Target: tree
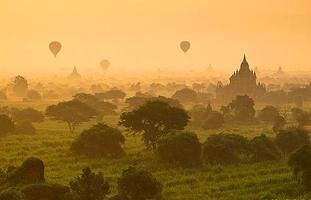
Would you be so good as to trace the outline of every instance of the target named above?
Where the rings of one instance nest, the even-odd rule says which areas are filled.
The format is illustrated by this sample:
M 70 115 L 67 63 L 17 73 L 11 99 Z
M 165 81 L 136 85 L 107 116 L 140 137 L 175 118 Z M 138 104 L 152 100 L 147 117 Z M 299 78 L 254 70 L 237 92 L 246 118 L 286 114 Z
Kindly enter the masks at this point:
M 263 108 L 260 112 L 258 116 L 259 119 L 265 122 L 268 122 L 273 123 L 274 119 L 280 115 L 280 114 L 277 108 L 273 106 L 267 106 Z
M 255 106 L 253 99 L 252 99 L 246 95 L 242 96 L 236 96 L 236 99 L 232 101 L 229 105 L 230 109 L 234 111 L 235 117 L 237 120 L 242 121 L 250 121 L 254 119 L 255 113 L 254 104 Z
M 12 87 L 13 91 L 13 92 L 16 96 L 20 97 L 24 97 L 26 94 L 28 90 L 28 83 L 26 79 L 22 76 L 18 75 L 19 76 L 16 76 L 13 82 L 13 89 Z
M 177 91 L 173 94 L 172 98 L 175 99 L 179 100 L 181 102 L 196 102 L 197 100 L 197 93 L 193 90 L 188 88 L 184 88 L 182 89 Z
M 126 129 L 134 134 L 138 133 L 142 133 L 145 144 L 149 148 L 156 149 L 156 144 L 159 138 L 165 135 L 173 130 L 183 130 L 189 121 L 189 117 L 185 110 L 180 108 L 170 106 L 168 103 L 156 100 L 157 101 L 148 101 L 142 106 L 130 112 L 125 112 L 121 114 L 120 118 L 119 125 L 123 125 Z
M 301 147 L 296 151 L 290 155 L 289 160 L 288 162 L 289 166 L 293 168 L 293 172 L 294 174 L 303 185 L 307 191 L 310 191 L 311 189 L 311 149 L 310 145 L 305 145 Z
M 6 115 L 0 115 L 0 135 L 4 136 L 5 135 L 10 132 L 11 132 L 15 130 L 15 126 L 13 121 Z
M 237 164 L 241 162 L 241 158 L 244 157 L 248 156 L 249 152 L 249 141 L 244 137 L 239 135 L 233 134 L 226 134 L 223 133 L 219 134 L 215 134 L 208 137 L 206 141 L 203 145 L 203 156 L 205 160 L 209 163 L 214 164 Z
M 205 129 L 219 129 L 224 123 L 224 117 L 221 113 L 216 111 L 212 111 L 207 117 L 207 118 L 204 122 L 202 126 Z
M 273 125 L 272 130 L 276 133 L 278 132 L 285 127 L 286 123 L 286 119 L 282 116 L 278 115 L 280 116 L 275 117 L 273 121 Z
M 280 130 L 278 134 L 276 135 L 275 142 L 276 144 L 283 153 L 285 155 L 287 155 L 296 150 L 301 146 L 310 144 L 309 133 L 310 132 L 304 129 L 291 127 L 283 130 Z
M 82 174 L 74 179 L 74 180 L 69 183 L 70 187 L 73 194 L 80 200 L 103 200 L 109 192 L 110 187 L 109 184 L 104 177 L 102 173 L 100 173 L 96 174 L 92 172 L 90 168 L 86 168 L 82 170 Z
M 116 112 L 117 106 L 109 102 L 104 102 L 106 101 L 101 100 L 97 97 L 95 95 L 83 93 L 79 93 L 73 96 L 75 100 L 79 101 L 83 103 L 84 103 L 89 106 L 94 110 L 95 110 L 97 114 L 96 115 L 98 121 L 101 121 L 105 115 L 112 115 L 116 114 Z
M 202 127 L 210 114 L 212 111 L 212 109 L 210 105 L 210 103 L 208 107 L 207 107 L 203 105 L 199 104 L 196 105 L 195 104 L 189 112 L 189 114 L 191 118 L 191 123 L 192 125 Z
M 144 170 L 140 170 L 133 167 L 129 167 L 129 168 L 125 170 L 122 172 L 122 176 L 118 179 L 118 195 L 120 199 L 131 200 L 141 200 L 156 199 L 160 199 L 162 190 L 162 186 L 160 182 L 150 173 Z
M 61 102 L 56 105 L 47 106 L 46 113 L 47 116 L 52 118 L 52 120 L 57 120 L 61 121 L 66 122 L 69 128 L 70 133 L 73 133 L 77 126 L 79 126 L 81 123 L 86 122 L 92 119 L 96 114 L 96 112 L 91 108 L 87 105 L 78 101 L 74 100 L 73 100 L 65 102 Z
M 28 100 L 33 101 L 37 101 L 41 99 L 41 96 L 39 92 L 35 90 L 30 90 L 28 91 L 26 96 Z
M 256 162 L 270 161 L 277 160 L 280 158 L 280 154 L 275 144 L 272 140 L 268 138 L 264 135 L 260 135 L 253 138 L 250 142 L 251 153 L 252 153 L 251 157 L 251 161 Z
M 116 101 L 121 100 L 125 98 L 126 97 L 126 93 L 121 90 L 117 89 L 114 89 L 110 90 L 106 92 L 105 91 L 102 95 L 104 99 L 113 99 L 111 100 L 118 102 Z
M 43 122 L 44 118 L 44 117 L 43 113 L 39 111 L 32 108 L 28 108 L 24 109 L 21 110 L 17 109 L 16 109 L 11 112 L 12 113 L 12 117 L 14 121 L 26 121 L 39 123 Z
M 120 145 L 124 143 L 125 139 L 121 132 L 117 129 L 110 127 L 105 124 L 100 123 L 95 125 L 89 129 L 83 131 L 80 135 L 72 144 L 70 150 L 74 153 L 79 155 L 94 156 L 106 156 L 110 157 L 119 156 L 125 153 Z
M 295 96 L 294 101 L 294 102 L 297 107 L 302 108 L 303 106 L 303 97 L 301 96 Z
M 159 140 L 157 149 L 156 153 L 159 159 L 163 162 L 174 165 L 184 167 L 191 167 L 200 164 L 201 149 L 201 145 L 196 134 L 189 132 L 173 132 Z

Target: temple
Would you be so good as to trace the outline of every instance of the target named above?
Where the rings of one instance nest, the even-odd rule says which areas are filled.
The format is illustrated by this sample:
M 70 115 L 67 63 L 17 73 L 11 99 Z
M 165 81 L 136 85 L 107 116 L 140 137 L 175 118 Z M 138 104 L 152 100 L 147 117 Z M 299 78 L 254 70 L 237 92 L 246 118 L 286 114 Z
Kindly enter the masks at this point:
M 76 66 L 74 66 L 73 72 L 67 77 L 70 79 L 76 80 L 81 78 L 81 76 L 78 72 L 76 68 Z
M 257 85 L 256 78 L 257 80 L 256 73 L 252 70 L 250 70 L 249 65 L 245 56 L 244 54 L 244 57 L 239 70 L 238 70 L 230 77 L 230 81 L 228 85 L 224 85 L 220 82 L 218 82 L 216 89 L 216 101 L 219 102 L 223 103 L 227 103 L 234 99 L 237 95 L 247 95 L 254 99 L 254 100 L 258 99 L 263 96 L 266 92 L 265 86 L 263 84 L 259 83 Z

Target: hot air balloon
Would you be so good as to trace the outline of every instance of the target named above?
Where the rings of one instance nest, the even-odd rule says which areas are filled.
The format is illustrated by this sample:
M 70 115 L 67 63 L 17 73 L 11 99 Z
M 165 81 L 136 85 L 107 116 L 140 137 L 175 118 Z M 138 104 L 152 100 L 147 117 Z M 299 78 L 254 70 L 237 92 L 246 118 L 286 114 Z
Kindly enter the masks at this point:
M 183 41 L 180 43 L 180 47 L 185 54 L 189 49 L 190 49 L 191 45 L 189 41 Z
M 101 61 L 100 64 L 100 65 L 103 70 L 107 70 L 110 65 L 110 62 L 107 60 L 105 59 Z
M 52 52 L 55 57 L 56 57 L 57 53 L 58 54 L 62 47 L 61 43 L 56 41 L 54 41 L 50 43 L 49 46 L 50 51 Z

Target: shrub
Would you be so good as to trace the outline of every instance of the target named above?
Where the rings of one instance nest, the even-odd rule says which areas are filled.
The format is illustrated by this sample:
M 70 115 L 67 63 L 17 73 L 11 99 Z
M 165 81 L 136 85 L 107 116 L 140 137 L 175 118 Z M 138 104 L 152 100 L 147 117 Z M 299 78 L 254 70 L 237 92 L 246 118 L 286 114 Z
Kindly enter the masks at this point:
M 21 166 L 11 171 L 8 175 L 8 181 L 12 184 L 28 184 L 44 182 L 45 181 L 44 174 L 44 164 L 41 160 L 37 158 L 32 157 L 27 159 L 26 159 Z
M 32 124 L 31 122 L 27 121 L 16 122 L 16 127 L 14 133 L 19 134 L 27 134 L 31 135 L 36 133 L 36 129 L 35 128 Z
M 25 197 L 26 200 L 37 200 L 41 199 L 48 200 L 62 200 L 65 194 L 65 193 L 69 192 L 69 188 L 67 187 L 55 184 L 49 184 L 44 183 L 40 184 L 30 184 L 26 185 L 21 188 L 21 191 Z
M 102 173 L 95 174 L 88 168 L 86 168 L 82 170 L 82 174 L 74 179 L 74 180 L 70 182 L 70 186 L 72 194 L 77 197 L 78 197 L 79 200 L 100 200 L 104 199 L 107 194 L 109 194 L 109 188 L 110 188 L 109 184 L 105 179 Z
M 158 148 L 156 152 L 160 160 L 166 163 L 172 164 L 177 166 L 188 167 L 194 166 L 200 164 L 201 146 L 196 134 L 188 132 L 174 132 L 161 139 L 158 143 Z
M 263 108 L 260 112 L 258 116 L 259 119 L 265 122 L 270 122 L 270 123 L 274 121 L 274 119 L 280 115 L 278 109 L 275 107 L 271 106 L 267 106 Z
M 310 191 L 311 189 L 311 147 L 308 145 L 304 145 L 296 151 L 290 155 L 288 163 L 293 169 L 294 174 L 298 179 L 304 186 L 306 190 Z
M 77 139 L 72 143 L 70 150 L 74 153 L 79 155 L 94 156 L 107 156 L 109 157 L 122 155 L 124 152 L 121 146 L 124 143 L 125 139 L 124 137 L 118 129 L 113 128 L 101 123 L 95 125 L 89 129 L 83 131 Z
M 248 141 L 245 137 L 239 135 L 233 134 L 214 134 L 207 138 L 206 142 L 203 145 L 203 154 L 204 158 L 208 163 L 215 164 L 236 164 L 240 162 L 242 157 L 248 154 L 248 150 L 249 146 Z
M 15 127 L 14 122 L 6 115 L 0 115 L 0 135 L 2 135 L 2 136 L 7 134 L 8 133 L 12 131 L 14 131 Z
M 0 194 L 0 200 L 24 200 L 24 196 L 20 191 L 13 189 L 9 189 L 2 191 Z
M 161 183 L 157 181 L 157 179 L 153 177 L 151 173 L 148 172 L 143 170 L 139 170 L 133 167 L 129 167 L 129 168 L 123 171 L 122 175 L 118 180 L 118 193 L 120 198 L 121 196 L 121 199 L 134 200 L 139 200 L 156 199 L 161 197 L 162 187 Z
M 298 128 L 291 127 L 284 130 L 280 130 L 275 139 L 275 142 L 284 155 L 288 155 L 290 153 L 294 151 L 300 147 L 307 144 L 310 144 L 310 141 L 308 133 L 309 133 L 307 130 Z
M 278 150 L 274 142 L 268 138 L 264 135 L 262 135 L 254 138 L 250 141 L 251 153 L 252 153 L 251 157 L 251 161 L 256 162 L 268 161 L 277 160 L 280 158 L 280 155 Z

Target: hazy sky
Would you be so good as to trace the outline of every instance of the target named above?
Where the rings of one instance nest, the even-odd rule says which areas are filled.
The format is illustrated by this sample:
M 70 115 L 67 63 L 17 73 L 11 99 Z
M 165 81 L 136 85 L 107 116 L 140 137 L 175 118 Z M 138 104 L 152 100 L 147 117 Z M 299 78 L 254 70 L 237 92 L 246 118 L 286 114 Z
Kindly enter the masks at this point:
M 82 71 L 93 73 L 100 72 L 99 63 L 104 57 L 112 62 L 111 70 L 138 70 L 162 68 L 167 69 L 183 69 L 190 67 L 195 70 L 212 64 L 216 68 L 232 70 L 240 64 L 243 54 L 246 53 L 251 65 L 265 68 L 282 66 L 286 69 L 311 69 L 311 0 L 306 0 L 0 0 L 0 73 L 28 73 L 32 72 L 43 73 L 67 73 L 75 65 Z M 49 41 L 59 40 L 64 46 L 56 60 L 48 50 Z M 189 40 L 193 45 L 185 56 L 179 49 L 180 40 Z

